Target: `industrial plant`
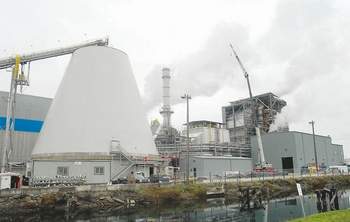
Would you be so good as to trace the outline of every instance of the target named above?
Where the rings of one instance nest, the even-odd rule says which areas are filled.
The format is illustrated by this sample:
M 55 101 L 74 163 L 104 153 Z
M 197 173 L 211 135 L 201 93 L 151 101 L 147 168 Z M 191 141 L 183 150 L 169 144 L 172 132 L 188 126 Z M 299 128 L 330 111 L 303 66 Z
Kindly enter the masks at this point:
M 184 129 L 177 129 L 172 125 L 171 116 L 174 112 L 171 108 L 171 69 L 165 67 L 159 70 L 159 76 L 162 80 L 162 105 L 160 111 L 162 122 L 155 120 L 148 124 L 146 115 L 127 54 L 120 50 L 108 46 L 108 40 L 99 40 L 65 48 L 0 60 L 0 69 L 12 68 L 11 92 L 0 92 L 0 135 L 2 172 L 17 172 L 33 179 L 38 178 L 73 177 L 84 178 L 85 182 L 90 184 L 109 183 L 125 177 L 134 172 L 141 173 L 146 178 L 156 174 L 165 174 L 172 177 L 205 178 L 212 176 L 220 177 L 237 172 L 244 174 L 250 172 L 275 173 L 280 170 L 295 174 L 301 174 L 304 168 L 316 163 L 317 168 L 344 164 L 343 145 L 333 144 L 329 136 L 314 135 L 302 132 L 290 131 L 287 124 L 272 131 L 271 126 L 275 123 L 276 117 L 288 103 L 271 92 L 253 96 L 249 80 L 249 76 L 237 54 L 231 47 L 248 83 L 249 98 L 228 102 L 227 106 L 217 108 L 218 114 L 222 113 L 222 122 L 208 120 L 196 119 L 196 113 L 191 113 L 191 118 L 183 123 Z M 54 99 L 20 94 L 16 90 L 28 84 L 30 62 L 72 53 L 71 59 Z M 191 96 L 185 94 L 188 103 Z

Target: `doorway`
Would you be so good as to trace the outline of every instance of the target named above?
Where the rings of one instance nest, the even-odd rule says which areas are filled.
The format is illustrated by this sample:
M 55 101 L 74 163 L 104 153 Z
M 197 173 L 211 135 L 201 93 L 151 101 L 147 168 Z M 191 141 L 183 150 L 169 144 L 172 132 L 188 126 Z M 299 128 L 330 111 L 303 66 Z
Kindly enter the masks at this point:
M 294 173 L 294 170 L 293 157 L 282 157 L 282 168 L 284 172 L 293 173 Z
M 154 167 L 150 167 L 149 170 L 149 175 L 152 176 L 154 175 Z

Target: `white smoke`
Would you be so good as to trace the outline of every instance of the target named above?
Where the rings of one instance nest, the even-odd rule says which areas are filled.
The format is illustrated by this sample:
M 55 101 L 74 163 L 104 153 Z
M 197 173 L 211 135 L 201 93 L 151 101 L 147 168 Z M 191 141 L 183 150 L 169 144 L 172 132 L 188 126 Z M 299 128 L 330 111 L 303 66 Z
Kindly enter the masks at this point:
M 279 96 L 286 96 L 294 92 L 308 80 L 333 73 L 340 64 L 339 54 L 347 43 L 347 35 L 339 35 L 342 23 L 338 24 L 335 19 L 337 15 L 332 1 L 324 1 L 316 0 L 302 1 L 286 0 L 279 3 L 275 17 L 268 31 L 255 42 L 250 41 L 248 29 L 238 24 L 221 23 L 216 26 L 202 49 L 185 58 L 173 62 L 169 67 L 176 72 L 172 72 L 171 87 L 172 104 L 183 102 L 178 98 L 187 91 L 192 97 L 201 96 L 209 97 L 213 95 L 224 86 L 233 87 L 237 90 L 246 90 L 243 80 L 242 71 L 231 54 L 229 43 L 233 43 L 241 59 L 251 76 L 253 94 L 263 91 L 272 91 Z M 145 79 L 144 100 L 147 110 L 150 110 L 161 103 L 161 66 L 157 65 Z M 269 66 L 274 68 L 266 70 Z
M 287 111 L 283 110 L 283 111 L 279 113 L 275 116 L 275 120 L 274 121 L 271 125 L 270 127 L 270 131 L 268 132 L 274 132 L 287 131 L 289 130 L 288 117 Z
M 338 18 L 337 11 L 335 9 L 336 3 L 332 1 L 313 0 L 303 1 L 286 0 L 280 2 L 277 8 L 275 17 L 270 29 L 260 41 L 260 45 L 266 57 L 268 57 L 271 63 L 285 63 L 286 67 L 282 74 L 283 78 L 275 92 L 278 96 L 285 96 L 294 92 L 307 80 L 318 78 L 328 75 L 334 72 L 339 64 L 339 59 L 342 55 L 340 54 L 345 48 L 347 36 L 340 32 L 342 24 Z
M 180 96 L 187 92 L 191 94 L 192 97 L 205 96 L 209 97 L 213 95 L 220 89 L 228 84 L 233 85 L 238 82 L 236 88 L 240 87 L 244 77 L 238 65 L 231 55 L 229 44 L 230 42 L 239 44 L 239 53 L 244 59 L 244 63 L 248 65 L 252 63 L 257 63 L 253 55 L 248 56 L 253 51 L 249 42 L 247 32 L 241 25 L 224 23 L 217 26 L 202 49 L 185 58 L 175 62 L 169 66 L 171 70 L 171 79 L 170 83 L 171 105 L 182 102 Z M 144 102 L 148 111 L 161 103 L 161 66 L 157 65 L 148 75 L 145 80 L 144 95 Z

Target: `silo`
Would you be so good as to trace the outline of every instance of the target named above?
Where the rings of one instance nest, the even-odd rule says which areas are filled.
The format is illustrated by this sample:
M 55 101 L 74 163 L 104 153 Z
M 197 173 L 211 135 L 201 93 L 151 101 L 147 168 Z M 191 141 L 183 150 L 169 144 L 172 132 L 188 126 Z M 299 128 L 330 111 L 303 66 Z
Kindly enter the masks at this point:
M 112 149 L 116 147 L 126 155 L 133 156 L 154 156 L 158 155 L 147 120 L 146 115 L 132 71 L 129 59 L 126 53 L 114 48 L 97 46 L 91 46 L 75 51 L 68 66 L 65 74 L 45 120 L 43 127 L 33 151 L 32 157 L 36 162 L 47 159 L 52 159 L 65 161 L 69 159 L 74 161 L 88 159 L 109 159 Z

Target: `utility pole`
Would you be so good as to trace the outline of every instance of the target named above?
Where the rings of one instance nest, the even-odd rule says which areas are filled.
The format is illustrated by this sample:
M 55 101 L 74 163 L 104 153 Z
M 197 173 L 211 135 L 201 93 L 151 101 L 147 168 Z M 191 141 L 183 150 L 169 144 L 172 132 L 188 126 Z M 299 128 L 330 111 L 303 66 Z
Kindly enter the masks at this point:
M 308 123 L 311 124 L 312 126 L 313 142 L 314 146 L 315 164 L 316 164 L 316 173 L 318 173 L 318 166 L 317 153 L 316 144 L 315 135 L 314 126 L 315 122 L 313 120 Z
M 190 143 L 189 130 L 189 101 L 191 98 L 192 97 L 188 94 L 186 94 L 180 98 L 185 99 L 186 99 L 187 109 L 187 119 L 186 123 L 187 127 L 187 139 L 186 137 L 187 152 L 186 169 L 186 176 L 187 184 L 189 184 L 189 175 L 190 171 L 189 168 L 189 154 L 190 146 L 189 141 Z

